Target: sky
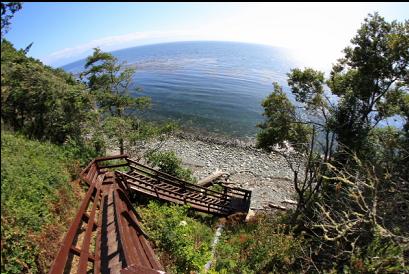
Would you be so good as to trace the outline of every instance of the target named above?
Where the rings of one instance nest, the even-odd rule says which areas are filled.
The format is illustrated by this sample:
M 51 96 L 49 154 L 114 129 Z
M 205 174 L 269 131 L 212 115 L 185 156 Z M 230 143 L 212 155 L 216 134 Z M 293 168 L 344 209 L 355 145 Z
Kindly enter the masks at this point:
M 105 3 L 31 3 L 25 2 L 22 10 L 17 12 L 11 22 L 11 28 L 5 37 L 18 48 L 24 48 L 34 41 L 28 55 L 38 59 L 51 66 L 58 67 L 86 57 L 92 52 L 92 48 L 99 47 L 106 52 L 141 45 L 177 41 L 217 40 L 224 41 L 234 41 L 263 44 L 290 49 L 301 64 L 319 69 L 328 69 L 342 54 L 342 49 L 346 47 L 367 15 L 376 11 L 388 21 L 397 20 L 402 22 L 409 19 L 409 3 L 253 3 L 133 3 L 127 2 Z

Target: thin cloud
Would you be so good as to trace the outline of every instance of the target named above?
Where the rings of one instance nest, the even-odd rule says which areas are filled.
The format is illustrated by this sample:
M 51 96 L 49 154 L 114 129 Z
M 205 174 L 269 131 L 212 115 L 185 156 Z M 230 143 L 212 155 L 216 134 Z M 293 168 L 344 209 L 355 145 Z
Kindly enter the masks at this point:
M 389 4 L 381 3 L 263 3 L 254 4 L 247 3 L 240 4 L 230 11 L 216 17 L 210 17 L 205 22 L 201 21 L 185 23 L 190 27 L 182 25 L 175 30 L 138 32 L 102 38 L 74 47 L 63 49 L 50 54 L 42 59 L 46 64 L 59 65 L 83 58 L 91 53 L 91 48 L 100 47 L 106 51 L 110 51 L 140 45 L 167 42 L 193 40 L 216 40 L 245 42 L 266 44 L 271 46 L 287 48 L 292 51 L 295 58 L 303 65 L 325 70 L 330 68 L 332 63 L 342 56 L 342 49 L 347 46 L 368 13 L 372 13 L 377 10 L 385 10 L 386 15 L 393 17 L 394 12 L 387 12 Z
M 184 37 L 194 37 L 193 32 L 185 31 L 168 31 L 164 32 L 160 31 L 151 31 L 149 32 L 138 32 L 130 33 L 123 35 L 119 35 L 106 37 L 90 41 L 90 42 L 73 47 L 65 48 L 52 53 L 40 59 L 45 63 L 50 64 L 63 63 L 64 61 L 71 60 L 76 57 L 79 58 L 85 54 L 91 52 L 92 48 L 99 47 L 103 50 L 108 51 L 119 49 L 131 44 L 135 45 L 139 43 L 144 42 L 155 39 L 162 39 Z

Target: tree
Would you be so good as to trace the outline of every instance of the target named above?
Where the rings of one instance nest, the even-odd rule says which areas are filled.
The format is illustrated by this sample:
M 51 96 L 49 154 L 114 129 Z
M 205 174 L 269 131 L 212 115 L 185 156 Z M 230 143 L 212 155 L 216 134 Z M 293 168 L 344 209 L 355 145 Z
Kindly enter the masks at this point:
M 288 84 L 291 88 L 291 92 L 295 95 L 296 100 L 301 106 L 301 108 L 305 113 L 303 120 L 306 124 L 314 125 L 317 129 L 317 136 L 312 136 L 316 142 L 320 145 L 320 149 L 324 154 L 324 161 L 327 161 L 332 155 L 333 151 L 334 135 L 329 126 L 333 119 L 333 115 L 335 106 L 331 101 L 328 94 L 324 90 L 324 84 L 325 80 L 323 72 L 317 71 L 311 68 L 306 68 L 303 70 L 297 68 L 292 70 L 287 74 L 288 78 Z M 322 141 L 323 138 L 324 144 Z
M 135 116 L 135 111 L 147 109 L 150 105 L 150 97 L 132 97 L 130 93 L 133 74 L 135 73 L 135 68 L 126 66 L 126 62 L 120 63 L 112 54 L 103 52 L 99 48 L 95 48 L 93 54 L 87 58 L 85 66 L 85 71 L 81 74 L 81 78 L 86 80 L 90 93 L 95 99 L 94 111 L 98 113 L 98 118 L 101 122 L 96 121 L 102 128 L 105 123 L 105 130 L 110 132 L 108 135 L 117 139 L 121 154 L 124 153 L 124 141 L 126 137 L 126 131 L 130 130 L 129 125 Z M 93 134 L 100 134 L 101 132 Z
M 147 156 L 148 163 L 154 167 L 158 167 L 160 171 L 164 172 L 171 175 L 181 179 L 187 181 L 195 183 L 196 179 L 193 175 L 191 170 L 187 168 L 182 168 L 182 160 L 178 158 L 175 152 L 171 151 L 150 151 Z
M 8 32 L 11 22 L 9 21 L 13 18 L 14 14 L 22 8 L 22 3 L 20 2 L 11 2 L 5 3 L 1 2 L 1 35 L 2 39 L 7 32 Z
M 388 23 L 376 12 L 374 15 L 368 15 L 355 37 L 351 41 L 352 45 L 344 49 L 345 56 L 334 65 L 327 83 L 333 93 L 341 98 L 337 108 L 335 122 L 331 126 L 337 137 L 338 142 L 363 156 L 359 151 L 365 151 L 367 144 L 366 140 L 370 132 L 379 122 L 392 116 L 402 114 L 399 109 L 393 107 L 394 102 L 403 101 L 403 97 L 408 95 L 409 89 L 409 20 L 402 24 L 395 21 Z
M 85 86 L 77 82 L 72 75 L 67 73 L 62 70 L 53 68 L 43 65 L 40 61 L 27 57 L 22 49 L 17 51 L 10 42 L 3 40 L 1 47 L 1 117 L 3 122 L 14 130 L 22 132 L 31 138 L 35 138 L 41 140 L 48 140 L 54 143 L 61 144 L 71 138 L 77 140 L 82 139 L 82 125 L 85 119 L 90 106 L 88 97 L 85 93 Z
M 395 273 L 404 272 L 409 269 L 405 262 L 405 251 L 409 251 L 407 243 L 409 243 L 408 230 L 405 220 L 407 213 L 402 210 L 398 216 L 399 222 L 391 219 L 395 219 L 388 204 L 399 202 L 400 206 L 407 209 L 409 205 L 409 200 L 404 192 L 399 195 L 405 195 L 406 199 L 396 196 L 385 199 L 384 175 L 373 166 L 369 166 L 354 155 L 350 155 L 355 167 L 353 171 L 348 165 L 341 165 L 337 167 L 327 162 L 327 167 L 331 172 L 329 176 L 324 176 L 324 180 L 335 183 L 326 185 L 333 191 L 323 193 L 321 198 L 317 200 L 312 209 L 314 217 L 306 220 L 306 225 L 313 233 L 312 241 L 316 248 L 314 260 L 325 261 L 336 267 L 337 272 L 368 273 L 378 272 L 383 273 Z M 395 186 L 396 182 L 390 181 Z
M 266 117 L 266 121 L 257 125 L 261 130 L 257 136 L 257 146 L 270 151 L 275 144 L 283 145 L 286 140 L 292 145 L 300 149 L 301 149 L 306 142 L 308 142 L 308 137 L 310 133 L 310 128 L 303 124 L 297 116 L 294 105 L 292 104 L 283 91 L 281 86 L 277 83 L 273 83 L 274 89 L 272 93 L 267 98 L 263 100 L 262 105 L 264 107 L 264 111 L 263 115 Z
M 288 84 L 296 100 L 300 105 L 306 115 L 301 120 L 306 123 L 316 125 L 318 133 L 323 132 L 324 140 L 321 146 L 326 161 L 332 156 L 334 139 L 335 137 L 341 152 L 345 146 L 361 158 L 368 154 L 369 146 L 368 137 L 370 133 L 380 122 L 396 115 L 403 117 L 404 124 L 408 125 L 408 120 L 409 66 L 409 20 L 402 23 L 395 22 L 387 23 L 384 19 L 376 13 L 367 17 L 355 36 L 351 41 L 352 45 L 344 49 L 345 56 L 333 66 L 329 79 L 325 79 L 323 72 L 316 71 L 310 68 L 300 69 L 293 69 L 288 75 Z M 270 130 L 270 134 L 260 133 L 260 137 L 269 139 L 269 141 L 263 140 L 263 143 L 274 143 L 281 142 L 281 138 L 290 136 L 291 127 L 285 125 L 292 119 L 284 118 L 288 114 L 281 114 L 278 108 L 275 112 L 267 113 L 266 116 L 277 115 L 276 123 L 270 124 L 276 128 Z M 283 106 L 283 112 L 293 112 L 287 106 Z M 339 152 L 338 161 L 343 156 Z M 280 105 L 277 99 L 274 103 Z M 322 138 L 314 138 L 318 141 Z

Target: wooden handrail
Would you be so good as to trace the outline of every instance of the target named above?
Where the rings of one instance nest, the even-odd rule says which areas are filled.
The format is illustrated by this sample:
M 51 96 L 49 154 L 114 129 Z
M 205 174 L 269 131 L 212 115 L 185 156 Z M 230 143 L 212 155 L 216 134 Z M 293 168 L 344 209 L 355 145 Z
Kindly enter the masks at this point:
M 189 185 L 195 188 L 201 189 L 205 190 L 206 189 L 211 192 L 215 193 L 219 193 L 219 192 L 211 190 L 205 187 L 197 185 L 191 183 L 181 179 L 165 173 L 158 170 L 156 170 L 151 167 L 144 165 L 133 160 L 128 158 L 127 161 L 133 164 L 137 166 L 134 166 L 130 164 L 131 169 L 133 167 L 137 169 L 137 170 L 144 171 L 139 168 L 136 167 L 139 166 L 154 172 L 155 173 L 163 175 L 165 178 L 167 177 L 179 182 L 183 184 Z M 252 191 L 236 187 L 224 186 L 223 187 L 223 188 L 227 188 L 229 190 L 235 190 L 230 192 L 244 197 L 248 193 Z M 173 183 L 175 182 L 171 181 L 169 181 Z M 157 174 L 153 174 L 151 175 L 155 175 Z
M 139 183 L 151 186 L 151 188 L 148 188 L 132 182 L 126 181 L 127 184 L 135 185 L 136 186 L 145 189 L 149 191 L 154 191 L 158 189 L 163 190 L 161 191 L 171 193 L 181 198 L 179 198 L 168 195 L 165 193 L 161 193 L 161 195 L 167 196 L 171 198 L 180 200 L 181 201 L 185 201 L 184 197 L 185 198 L 189 200 L 194 200 L 188 202 L 195 204 L 199 206 L 203 206 L 203 203 L 210 205 L 218 209 L 222 208 L 231 208 L 216 203 L 210 202 L 205 202 L 202 200 L 198 198 L 186 196 L 178 192 L 167 189 L 163 187 L 157 186 L 138 179 L 128 174 L 120 172 L 115 172 L 121 176 L 124 176 L 136 181 L 140 182 Z M 220 199 L 220 197 L 216 197 L 214 198 Z M 199 202 L 194 202 L 197 201 Z M 200 202 L 202 203 L 197 203 Z
M 196 188 L 194 184 L 182 184 L 182 185 L 171 181 L 167 179 L 162 177 L 158 177 L 158 179 L 164 179 L 164 183 L 177 187 L 180 187 L 187 190 L 191 190 L 196 192 L 207 193 L 208 196 L 211 196 L 217 198 L 225 198 L 223 193 L 222 193 L 205 188 Z
M 130 159 L 125 155 L 100 157 L 93 160 L 81 171 L 80 176 L 81 180 L 87 183 L 89 187 L 74 219 L 71 224 L 49 273 L 60 274 L 66 270 L 68 258 L 73 255 L 79 256 L 78 264 L 72 264 L 71 267 L 77 267 L 78 274 L 86 271 L 89 262 L 93 263 L 94 273 L 97 274 L 101 272 L 101 242 L 104 210 L 106 205 L 101 199 L 107 195 L 112 195 L 115 221 L 118 228 L 117 232 L 122 246 L 121 251 L 125 257 L 125 265 L 130 267 L 125 270 L 129 272 L 138 267 L 155 271 L 163 269 L 155 257 L 152 249 L 146 239 L 147 236 L 140 225 L 136 212 L 131 203 L 127 194 L 140 192 L 169 201 L 182 204 L 190 204 L 195 210 L 221 215 L 227 215 L 239 210 L 248 210 L 251 195 L 251 191 L 243 189 L 224 186 L 223 193 L 193 184 L 139 163 Z M 104 169 L 109 168 L 123 167 L 127 166 L 131 169 L 129 173 L 114 171 L 114 178 Z M 86 223 L 81 248 L 75 245 L 78 234 L 83 223 Z M 123 158 L 127 163 L 109 164 L 103 166 L 103 162 Z M 95 247 L 91 244 L 95 232 L 96 238 Z M 164 186 L 158 186 L 163 182 Z
M 69 255 L 72 251 L 72 247 L 78 230 L 83 220 L 83 216 L 85 213 L 91 200 L 91 198 L 96 192 L 96 185 L 97 181 L 94 181 L 91 185 L 86 194 L 76 215 L 64 239 L 63 243 L 51 268 L 49 274 L 57 274 L 63 273 Z
M 120 176 L 124 176 L 137 181 L 142 184 L 144 184 L 152 187 L 148 188 L 143 186 L 142 185 L 127 181 L 126 182 L 125 184 L 129 184 L 145 189 L 149 191 L 161 190 L 165 192 L 171 193 L 181 198 L 178 199 L 177 197 L 171 196 L 165 193 L 160 193 L 161 195 L 169 197 L 183 202 L 185 197 L 189 200 L 194 200 L 188 202 L 195 204 L 199 206 L 203 206 L 204 202 L 206 205 L 208 204 L 215 208 L 220 209 L 225 209 L 225 208 L 229 209 L 232 207 L 221 205 L 216 203 L 210 202 L 205 202 L 202 200 L 198 198 L 186 196 L 185 195 L 175 191 L 169 190 L 169 189 L 145 182 L 134 177 L 128 174 L 120 172 L 116 171 Z M 215 198 L 219 199 L 221 198 L 217 197 Z M 222 198 L 221 201 L 223 201 Z M 197 202 L 194 201 L 199 201 Z
M 140 166 L 144 168 L 146 168 L 161 175 L 165 175 L 165 176 L 161 178 L 163 179 L 167 182 L 176 186 L 189 186 L 192 188 L 193 188 L 205 191 L 212 193 L 216 195 L 224 195 L 221 193 L 216 191 L 200 186 L 188 182 L 177 178 L 167 174 L 160 171 L 158 171 L 150 167 L 140 164 L 136 163 Z M 136 166 L 132 165 L 130 165 L 130 167 L 142 172 L 147 173 L 143 170 L 142 170 Z M 179 184 L 165 177 L 176 178 L 175 180 L 180 182 L 183 184 Z M 157 175 L 155 174 L 148 173 L 149 174 L 150 174 L 153 176 Z M 131 161 L 135 163 L 137 162 L 133 161 Z
M 96 162 L 111 160 L 124 158 L 128 159 L 128 155 L 126 154 L 122 154 L 120 155 L 112 156 L 98 157 L 93 160 Z

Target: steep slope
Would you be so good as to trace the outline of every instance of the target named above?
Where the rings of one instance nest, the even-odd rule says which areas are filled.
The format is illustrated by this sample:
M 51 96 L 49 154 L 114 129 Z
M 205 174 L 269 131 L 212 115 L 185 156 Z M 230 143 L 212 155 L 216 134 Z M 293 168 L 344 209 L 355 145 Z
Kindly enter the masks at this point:
M 29 140 L 24 137 L 2 131 L 1 136 L 1 257 L 1 273 L 21 273 L 25 272 L 38 273 L 47 272 L 55 253 L 58 249 L 60 239 L 64 234 L 69 221 L 77 206 L 81 190 L 77 184 L 70 183 L 71 177 L 69 168 L 73 163 L 68 158 L 63 148 L 47 143 Z

